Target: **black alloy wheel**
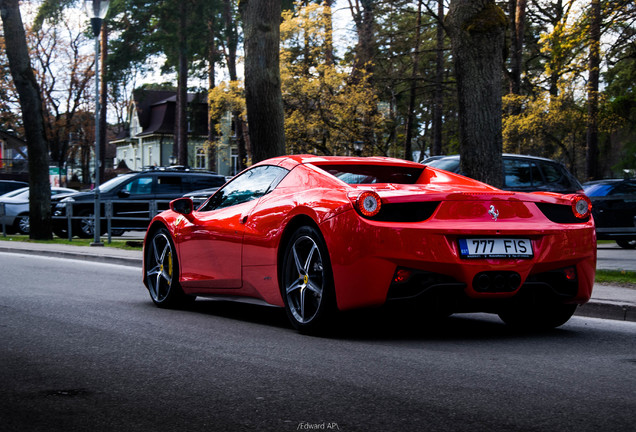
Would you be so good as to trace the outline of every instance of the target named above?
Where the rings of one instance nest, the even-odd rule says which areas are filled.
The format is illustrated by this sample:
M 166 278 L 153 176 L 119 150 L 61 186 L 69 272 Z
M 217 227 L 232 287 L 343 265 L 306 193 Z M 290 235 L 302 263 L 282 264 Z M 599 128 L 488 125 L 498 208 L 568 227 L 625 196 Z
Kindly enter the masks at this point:
M 294 233 L 287 244 L 283 260 L 281 272 L 281 291 L 289 320 L 296 329 L 304 333 L 315 333 L 326 329 L 336 310 L 333 278 L 327 248 L 321 235 L 318 230 L 310 226 L 303 226 Z

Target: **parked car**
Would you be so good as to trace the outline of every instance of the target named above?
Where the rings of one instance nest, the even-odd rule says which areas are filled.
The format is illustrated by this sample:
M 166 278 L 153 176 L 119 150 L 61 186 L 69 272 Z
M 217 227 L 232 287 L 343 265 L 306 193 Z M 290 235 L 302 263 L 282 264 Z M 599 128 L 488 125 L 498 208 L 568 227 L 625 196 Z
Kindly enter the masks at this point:
M 24 187 L 8 193 L 0 197 L 0 224 L 4 224 L 9 232 L 17 232 L 21 234 L 29 234 L 30 230 L 29 213 L 29 187 Z M 73 193 L 78 192 L 74 189 L 59 187 L 51 187 L 51 193 L 52 197 L 58 195 Z
M 0 196 L 20 188 L 29 187 L 28 183 L 20 181 L 10 180 L 0 180 Z
M 636 179 L 610 179 L 590 182 L 583 184 L 586 193 L 593 203 L 592 213 L 595 221 L 597 238 L 601 240 L 615 240 L 620 247 L 628 249 L 636 249 Z
M 239 298 L 285 308 L 291 324 L 301 332 L 316 332 L 329 325 L 335 312 L 380 305 L 390 302 L 416 303 L 418 312 L 447 313 L 480 311 L 497 313 L 509 325 L 547 329 L 566 323 L 578 305 L 589 301 L 595 276 L 596 244 L 589 199 L 584 195 L 536 194 L 504 191 L 453 173 L 417 163 L 387 158 L 358 158 L 297 155 L 267 160 L 254 165 L 223 186 L 197 210 L 188 196 L 171 202 L 169 209 L 154 218 L 145 236 L 143 281 L 157 307 L 179 307 L 194 300 L 195 296 Z
M 100 211 L 102 234 L 107 228 L 107 213 L 105 203 L 110 201 L 112 209 L 111 229 L 121 232 L 128 230 L 145 230 L 153 216 L 159 211 L 167 209 L 169 201 L 180 197 L 187 192 L 208 187 L 217 187 L 225 183 L 225 177 L 214 173 L 180 169 L 154 169 L 141 172 L 134 172 L 118 176 L 102 184 L 99 189 L 102 203 Z M 71 229 L 73 234 L 85 238 L 93 237 L 93 222 L 95 191 L 75 193 L 55 202 L 53 212 L 53 229 L 55 234 L 61 237 L 68 237 L 67 204 L 72 207 L 73 217 Z M 157 207 L 152 207 L 155 202 Z
M 583 188 L 580 182 L 568 171 L 564 165 L 550 159 L 531 156 L 512 154 L 503 154 L 504 176 L 504 183 L 503 190 L 532 192 L 537 191 L 546 191 L 562 193 L 581 193 Z M 458 154 L 448 156 L 432 156 L 421 163 L 460 174 L 460 158 Z

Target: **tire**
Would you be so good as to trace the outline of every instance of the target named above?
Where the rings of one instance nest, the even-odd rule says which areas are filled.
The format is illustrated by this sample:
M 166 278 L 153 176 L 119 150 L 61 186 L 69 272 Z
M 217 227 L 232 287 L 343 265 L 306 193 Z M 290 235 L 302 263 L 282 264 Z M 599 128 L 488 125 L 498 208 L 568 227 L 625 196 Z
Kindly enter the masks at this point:
M 150 238 L 146 245 L 145 268 L 145 281 L 151 298 L 155 305 L 161 308 L 180 308 L 190 304 L 196 297 L 186 295 L 183 291 L 179 283 L 179 271 L 178 258 L 176 254 L 174 244 L 169 233 L 166 229 L 162 228 L 155 232 Z
M 309 226 L 303 226 L 295 231 L 286 246 L 283 258 L 281 272 L 281 292 L 284 302 L 287 315 L 293 327 L 302 333 L 313 334 L 327 330 L 336 310 L 335 293 L 331 266 L 326 246 L 322 237 L 318 230 Z
M 24 214 L 17 216 L 14 222 L 14 228 L 17 233 L 25 235 L 29 235 L 30 231 L 29 215 L 27 214 Z
M 94 229 L 93 212 L 89 210 L 82 210 L 79 215 L 79 216 L 83 217 L 77 221 L 76 227 L 73 230 L 73 234 L 81 238 L 94 238 Z
M 616 240 L 617 245 L 625 249 L 635 249 L 636 247 L 636 240 Z
M 535 330 L 540 331 L 552 329 L 560 326 L 566 323 L 572 316 L 576 310 L 577 304 L 563 304 L 554 303 L 538 304 L 530 306 L 525 305 L 507 309 L 499 312 L 499 317 L 508 325 L 515 328 L 525 330 Z

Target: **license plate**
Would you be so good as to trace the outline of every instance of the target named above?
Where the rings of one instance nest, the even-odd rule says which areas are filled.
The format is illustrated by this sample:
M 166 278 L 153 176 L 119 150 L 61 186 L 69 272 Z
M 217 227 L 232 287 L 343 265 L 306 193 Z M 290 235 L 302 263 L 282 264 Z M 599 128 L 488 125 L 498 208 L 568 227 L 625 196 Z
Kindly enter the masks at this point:
M 533 253 L 531 240 L 526 238 L 470 238 L 466 239 L 462 238 L 459 240 L 460 254 L 462 258 L 533 258 Z

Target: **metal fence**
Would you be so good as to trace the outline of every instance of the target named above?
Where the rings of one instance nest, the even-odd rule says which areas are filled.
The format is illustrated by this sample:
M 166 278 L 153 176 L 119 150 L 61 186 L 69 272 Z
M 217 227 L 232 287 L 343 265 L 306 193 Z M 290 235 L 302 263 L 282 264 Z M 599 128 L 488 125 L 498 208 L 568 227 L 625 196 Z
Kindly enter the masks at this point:
M 106 234 L 110 244 L 112 240 L 112 232 L 116 230 L 130 231 L 134 230 L 139 231 L 145 231 L 147 226 L 155 215 L 167 208 L 170 200 L 102 200 L 103 210 L 101 220 L 106 222 Z M 89 216 L 85 215 L 75 216 L 73 210 L 73 202 L 65 202 L 66 211 L 64 216 L 52 216 L 52 220 L 65 220 L 66 222 L 68 240 L 72 241 L 74 225 L 73 221 L 84 220 L 90 217 L 93 219 L 93 227 L 95 227 L 94 215 Z M 139 213 L 145 213 L 148 215 L 143 217 L 119 216 L 115 216 L 113 209 L 115 204 L 125 204 L 123 205 L 136 204 L 147 205 L 147 211 L 139 211 Z M 5 204 L 0 202 L 0 216 L 4 216 L 5 212 Z M 6 238 L 7 232 L 7 228 L 3 220 L 2 227 L 3 234 Z M 136 224 L 133 222 L 145 222 L 145 224 Z

